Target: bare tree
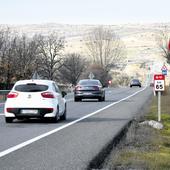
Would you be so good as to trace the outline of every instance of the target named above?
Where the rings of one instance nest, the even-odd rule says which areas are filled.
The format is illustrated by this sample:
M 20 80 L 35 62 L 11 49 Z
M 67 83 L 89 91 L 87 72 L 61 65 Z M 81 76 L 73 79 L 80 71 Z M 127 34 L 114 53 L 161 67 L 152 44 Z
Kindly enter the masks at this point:
M 2 27 L 0 30 L 0 52 L 2 50 L 4 42 L 4 29 Z
M 41 71 L 41 75 L 42 75 L 46 78 L 53 80 L 55 77 L 55 75 L 58 70 L 62 65 L 62 60 L 63 58 L 62 53 L 61 53 L 64 48 L 64 38 L 57 35 L 58 34 L 54 32 L 47 36 L 45 36 L 39 35 L 38 40 L 39 57 L 39 61 L 41 61 L 41 65 L 40 69 Z
M 94 79 L 99 79 L 104 86 L 107 86 L 108 84 L 108 80 L 111 80 L 112 79 L 110 74 L 102 67 L 100 65 L 94 64 L 90 64 L 92 65 L 89 65 L 87 69 L 86 70 L 86 71 L 83 76 L 83 77 L 88 78 L 89 78 L 90 73 L 93 73 L 94 77 Z
M 60 76 L 62 76 L 62 78 L 68 83 L 72 83 L 70 84 L 76 85 L 77 82 L 79 78 L 83 72 L 86 67 L 86 59 L 82 56 L 81 55 L 76 53 L 71 53 L 73 54 L 68 54 L 64 60 L 63 65 L 60 70 Z
M 4 51 L 5 37 L 4 29 L 2 27 L 0 30 L 0 78 L 2 83 L 3 79 L 3 67 L 4 67 L 2 63 L 2 61 L 4 57 Z
M 16 72 L 17 79 L 30 79 L 33 74 L 33 73 L 36 69 L 36 61 L 38 49 L 38 45 L 36 40 L 33 36 L 33 38 L 29 38 L 25 35 L 23 34 L 22 36 L 17 38 L 16 42 L 15 53 L 15 63 L 17 66 L 17 74 Z
M 156 38 L 157 42 L 162 54 L 162 56 L 166 58 L 168 64 L 169 63 L 170 65 L 170 51 L 169 47 L 170 43 L 169 45 L 170 41 L 170 34 L 169 34 L 170 32 L 167 27 L 168 26 L 164 26 L 163 30 L 162 30 L 158 33 Z
M 3 81 L 6 85 L 6 88 L 9 88 L 12 83 L 19 79 L 26 79 L 31 77 L 35 68 L 35 59 L 37 55 L 36 50 L 37 52 L 37 44 L 34 38 L 29 38 L 25 35 L 20 35 L 8 28 L 4 28 L 0 30 L 0 78 L 2 83 Z
M 123 61 L 124 55 L 124 51 L 125 47 L 120 39 L 116 33 L 109 29 L 107 29 L 103 27 L 100 27 L 96 28 L 91 32 L 89 34 L 85 39 L 86 44 L 85 44 L 94 63 L 101 66 L 103 68 L 109 72 L 112 67 L 116 64 Z
M 1 43 L 0 50 L 0 61 L 1 59 L 0 65 L 1 71 L 2 69 L 1 76 L 1 80 L 6 83 L 6 88 L 8 89 L 11 83 L 12 79 L 15 75 L 15 70 L 16 66 L 14 64 L 15 59 L 14 50 L 15 45 L 16 41 L 16 37 L 15 34 L 13 34 L 9 28 L 5 28 L 0 31 L 0 45 Z

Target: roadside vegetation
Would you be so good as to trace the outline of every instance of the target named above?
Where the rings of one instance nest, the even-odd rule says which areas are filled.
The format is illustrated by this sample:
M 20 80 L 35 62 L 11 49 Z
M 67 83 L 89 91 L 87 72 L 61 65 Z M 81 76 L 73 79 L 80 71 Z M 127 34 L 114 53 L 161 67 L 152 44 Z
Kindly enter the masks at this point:
M 170 36 L 169 31 L 167 26 L 164 26 L 164 29 L 160 30 L 161 31 L 157 34 L 156 38 L 158 46 L 161 51 L 162 56 L 165 58 L 166 58 L 168 64 L 169 63 L 170 65 Z
M 141 170 L 145 169 L 164 170 L 170 169 L 170 160 L 169 162 L 170 154 L 170 99 L 170 90 L 168 89 L 166 93 L 162 95 L 161 100 L 162 98 L 161 121 L 164 127 L 161 131 L 153 128 L 147 125 L 141 125 L 140 122 L 146 120 L 153 120 L 157 121 L 157 97 L 153 95 L 153 100 L 148 114 L 143 116 L 142 119 L 136 121 L 132 124 L 127 133 L 123 141 L 114 149 L 112 153 L 109 157 L 105 162 L 103 168 L 110 169 L 136 169 Z

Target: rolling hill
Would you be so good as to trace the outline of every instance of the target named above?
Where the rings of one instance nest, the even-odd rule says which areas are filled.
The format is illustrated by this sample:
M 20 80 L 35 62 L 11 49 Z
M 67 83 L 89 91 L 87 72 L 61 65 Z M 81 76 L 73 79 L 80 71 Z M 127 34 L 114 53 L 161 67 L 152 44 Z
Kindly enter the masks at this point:
M 166 60 L 161 56 L 161 53 L 157 43 L 156 38 L 160 31 L 164 29 L 165 25 L 170 27 L 170 23 L 151 23 L 149 24 L 132 24 L 110 25 L 103 25 L 103 26 L 114 30 L 119 36 L 124 43 L 126 48 L 127 54 L 126 62 L 127 64 L 123 71 L 125 73 L 133 77 L 140 76 L 142 80 L 146 78 L 147 74 L 151 73 L 156 72 L 161 72 L 161 67 Z M 70 25 L 66 24 L 48 23 L 43 24 L 21 25 L 7 25 L 10 27 L 20 33 L 24 33 L 28 35 L 28 36 L 32 36 L 36 34 L 40 34 L 47 35 L 51 32 L 56 31 L 60 36 L 64 36 L 66 40 L 65 53 L 76 52 L 88 56 L 87 51 L 84 44 L 84 36 L 88 34 L 92 29 L 100 25 Z M 149 68 L 150 69 L 149 73 L 148 72 Z

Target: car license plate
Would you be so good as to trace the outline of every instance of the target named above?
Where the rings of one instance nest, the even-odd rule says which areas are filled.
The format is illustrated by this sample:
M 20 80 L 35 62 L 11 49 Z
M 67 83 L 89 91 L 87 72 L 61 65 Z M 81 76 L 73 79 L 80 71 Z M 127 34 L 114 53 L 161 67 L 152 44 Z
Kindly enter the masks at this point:
M 38 110 L 30 109 L 22 109 L 21 112 L 23 114 L 38 114 Z
M 87 95 L 91 95 L 93 93 L 88 92 L 83 94 Z

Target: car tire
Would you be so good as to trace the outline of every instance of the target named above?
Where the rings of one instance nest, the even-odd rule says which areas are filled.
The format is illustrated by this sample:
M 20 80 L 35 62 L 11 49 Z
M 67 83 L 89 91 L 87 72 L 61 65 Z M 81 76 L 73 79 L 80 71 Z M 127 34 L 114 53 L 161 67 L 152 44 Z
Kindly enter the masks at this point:
M 65 109 L 63 115 L 61 116 L 60 117 L 61 120 L 66 120 L 67 111 L 67 107 L 65 103 Z
M 98 98 L 98 101 L 101 101 L 99 102 L 103 101 L 103 97 L 102 96 Z
M 102 101 L 105 101 L 105 96 L 103 96 Z
M 55 117 L 54 118 L 54 122 L 57 123 L 60 118 L 59 113 L 59 107 L 57 107 L 57 111 Z
M 12 123 L 13 122 L 13 118 L 11 117 L 5 117 L 5 118 L 6 123 Z
M 80 101 L 81 101 L 81 99 L 76 97 L 74 99 L 75 102 Z

